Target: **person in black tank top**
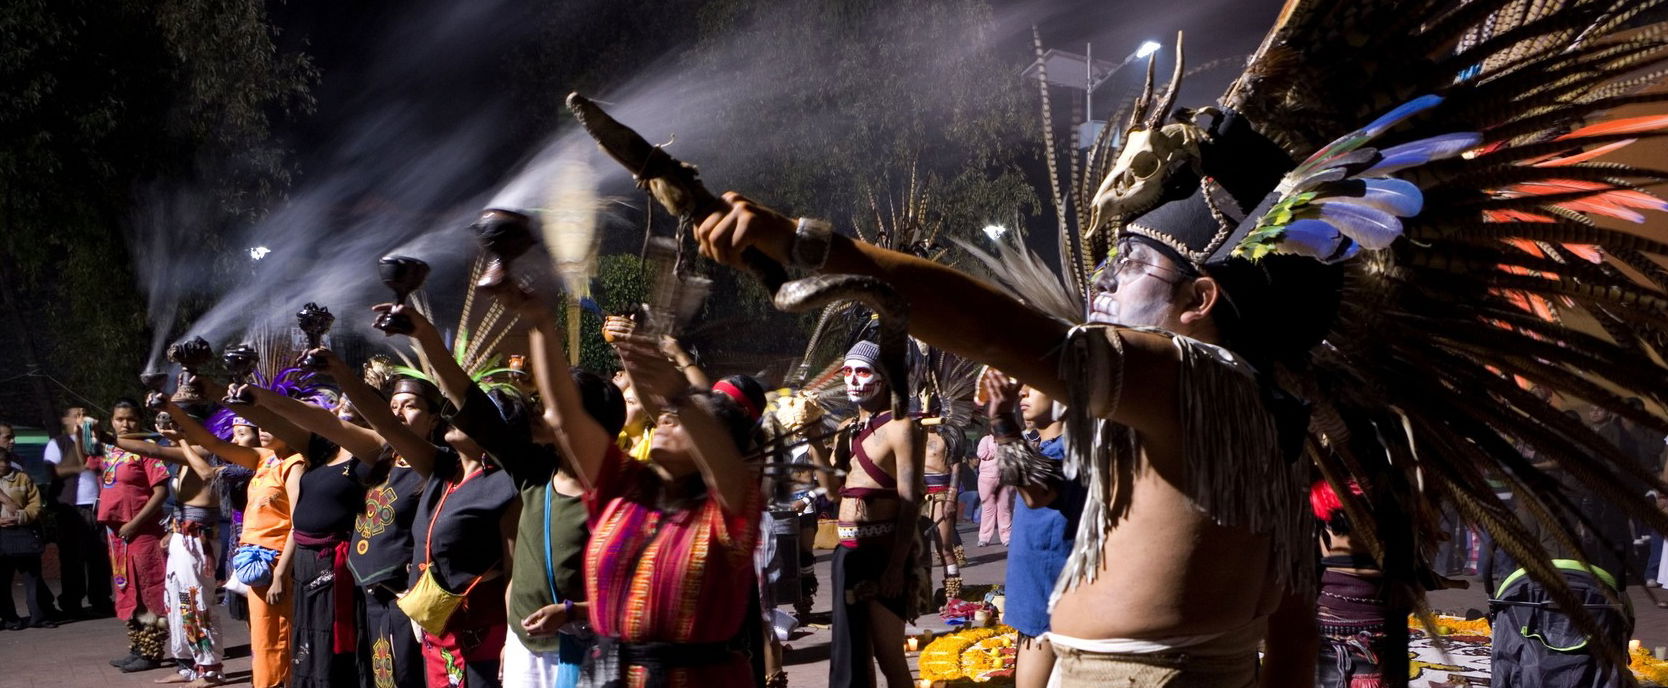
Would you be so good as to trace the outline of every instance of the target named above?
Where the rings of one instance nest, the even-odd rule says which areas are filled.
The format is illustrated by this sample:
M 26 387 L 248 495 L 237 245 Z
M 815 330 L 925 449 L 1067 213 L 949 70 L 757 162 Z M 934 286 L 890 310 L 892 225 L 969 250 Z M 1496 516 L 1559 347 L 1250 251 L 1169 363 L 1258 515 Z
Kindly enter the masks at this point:
M 303 453 L 308 463 L 292 513 L 294 552 L 291 564 L 294 588 L 291 633 L 292 658 L 290 688 L 354 688 L 369 683 L 369 665 L 357 661 L 363 610 L 362 596 L 347 569 L 350 535 L 379 453 L 379 444 L 354 442 L 337 431 L 354 419 L 345 401 L 326 409 L 262 389 L 252 393 L 257 405 L 274 411 L 310 433 Z M 332 435 L 350 441 L 339 444 Z
M 426 688 L 420 646 L 411 630 L 411 622 L 395 603 L 397 596 L 409 587 L 412 552 L 412 525 L 423 490 L 424 478 L 403 456 L 415 449 L 402 440 L 439 437 L 438 390 L 425 381 L 409 378 L 390 379 L 374 371 L 380 369 L 369 363 L 362 379 L 332 353 L 319 350 L 332 364 L 332 373 L 348 399 L 335 413 L 273 395 L 260 398 L 298 425 L 340 444 L 353 458 L 303 475 L 303 506 L 297 509 L 296 531 L 338 534 L 345 540 L 345 567 L 333 570 L 332 589 L 353 589 L 356 609 L 352 618 L 357 631 L 353 653 L 369 661 L 357 662 L 360 682 L 375 688 Z M 401 428 L 400 438 L 385 439 L 386 431 L 367 426 L 375 423 Z M 414 450 L 435 454 L 449 452 L 450 448 L 425 442 Z M 312 653 L 311 657 L 330 657 L 333 653 Z

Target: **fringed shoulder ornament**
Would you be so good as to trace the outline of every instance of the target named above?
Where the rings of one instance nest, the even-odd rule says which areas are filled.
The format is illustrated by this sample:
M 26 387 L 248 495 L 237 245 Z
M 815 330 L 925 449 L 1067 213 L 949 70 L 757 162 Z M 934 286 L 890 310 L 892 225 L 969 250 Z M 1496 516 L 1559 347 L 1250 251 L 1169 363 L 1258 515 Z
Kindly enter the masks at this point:
M 1105 564 L 1101 552 L 1110 530 L 1129 513 L 1130 504 L 1112 499 L 1118 478 L 1133 475 L 1140 467 L 1142 449 L 1134 431 L 1111 421 L 1122 395 L 1124 346 L 1121 331 L 1125 329 L 1164 336 L 1172 341 L 1179 357 L 1178 408 L 1184 451 L 1185 478 L 1177 487 L 1215 523 L 1269 537 L 1277 581 L 1292 590 L 1313 584 L 1313 528 L 1303 509 L 1308 463 L 1288 460 L 1282 451 L 1276 420 L 1256 370 L 1230 350 L 1159 329 L 1087 325 L 1074 328 L 1066 341 L 1061 373 L 1068 386 L 1065 474 L 1087 485 L 1087 496 L 1074 547 L 1050 603 L 1080 583 L 1094 581 Z

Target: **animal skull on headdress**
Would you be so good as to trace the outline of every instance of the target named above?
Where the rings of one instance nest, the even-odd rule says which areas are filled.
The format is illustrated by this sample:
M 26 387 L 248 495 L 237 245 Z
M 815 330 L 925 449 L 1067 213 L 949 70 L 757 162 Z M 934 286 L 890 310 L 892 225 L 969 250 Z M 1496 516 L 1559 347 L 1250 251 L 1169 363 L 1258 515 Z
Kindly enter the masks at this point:
M 1092 199 L 1097 216 L 1109 219 L 1125 218 L 1141 213 L 1156 206 L 1163 192 L 1166 180 L 1184 168 L 1196 168 L 1200 157 L 1199 144 L 1205 134 L 1192 123 L 1176 122 L 1157 127 L 1139 124 L 1129 130 L 1118 159 Z
M 1184 71 L 1182 37 L 1178 33 L 1175 65 L 1170 82 L 1161 96 L 1155 97 L 1153 83 L 1155 63 L 1150 60 L 1142 93 L 1133 106 L 1118 157 L 1091 200 L 1093 215 L 1086 233 L 1092 237 L 1107 222 L 1118 222 L 1145 212 L 1157 206 L 1162 199 L 1168 179 L 1185 169 L 1198 174 L 1201 144 L 1207 134 L 1190 119 L 1164 123 L 1175 105 Z

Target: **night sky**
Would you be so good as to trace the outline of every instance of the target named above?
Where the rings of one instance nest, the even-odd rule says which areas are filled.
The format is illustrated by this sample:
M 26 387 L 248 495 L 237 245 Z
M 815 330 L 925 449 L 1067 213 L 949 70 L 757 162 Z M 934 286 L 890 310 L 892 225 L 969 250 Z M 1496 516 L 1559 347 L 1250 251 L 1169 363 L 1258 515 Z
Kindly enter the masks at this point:
M 522 0 L 481 0 L 473 2 L 377 0 L 351 3 L 271 2 L 269 7 L 283 47 L 305 49 L 320 70 L 317 112 L 284 132 L 296 152 L 303 179 L 351 164 L 400 169 L 422 146 L 421 141 L 443 138 L 474 121 L 493 123 L 468 150 L 474 163 L 449 183 L 453 194 L 411 193 L 393 184 L 368 187 L 364 191 L 402 206 L 421 203 L 434 212 L 491 187 L 523 159 L 551 129 L 553 116 L 528 99 L 528 86 L 568 89 L 577 75 L 593 72 L 592 55 L 627 74 L 634 59 L 644 64 L 693 43 L 693 21 L 679 22 L 679 14 L 691 18 L 702 3 L 679 0 L 659 3 L 652 9 L 598 1 L 551 3 Z M 1272 0 L 1191 0 L 1175 3 L 1088 0 L 993 2 L 998 48 L 1022 65 L 1031 58 L 1031 25 L 1038 25 L 1045 46 L 1082 54 L 1086 41 L 1094 43 L 1097 59 L 1119 60 L 1146 39 L 1165 43 L 1158 65 L 1162 80 L 1169 69 L 1176 29 L 1187 31 L 1187 58 L 1191 66 L 1246 55 L 1256 46 L 1282 3 Z M 568 73 L 529 75 L 519 69 L 518 59 L 543 43 L 574 46 Z M 1181 102 L 1187 104 L 1213 101 L 1237 70 L 1237 59 L 1189 78 Z M 1139 63 L 1125 69 L 1096 94 L 1096 111 L 1105 114 L 1139 87 L 1142 69 Z M 586 55 L 585 41 L 612 34 L 639 41 L 639 46 L 610 44 Z M 688 30 L 658 31 L 652 36 L 632 36 L 633 25 L 652 20 Z

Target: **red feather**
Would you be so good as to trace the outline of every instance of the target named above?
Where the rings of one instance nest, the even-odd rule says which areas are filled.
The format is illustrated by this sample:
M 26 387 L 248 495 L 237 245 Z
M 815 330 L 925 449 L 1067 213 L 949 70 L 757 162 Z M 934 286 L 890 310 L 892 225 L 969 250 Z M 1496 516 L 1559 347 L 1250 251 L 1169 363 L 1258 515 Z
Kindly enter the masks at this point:
M 1637 139 L 1627 139 L 1602 145 L 1591 150 L 1562 157 L 1552 156 L 1530 164 L 1539 167 L 1554 167 L 1571 165 L 1589 161 L 1598 158 L 1627 146 L 1637 141 Z
M 1603 253 L 1597 245 L 1583 244 L 1561 244 L 1562 248 L 1576 256 L 1592 263 L 1597 264 L 1603 262 Z
M 1668 115 L 1649 115 L 1644 116 L 1605 121 L 1586 126 L 1559 137 L 1555 140 L 1566 140 L 1586 137 L 1612 135 L 1620 135 L 1649 132 L 1660 129 L 1668 128 Z

